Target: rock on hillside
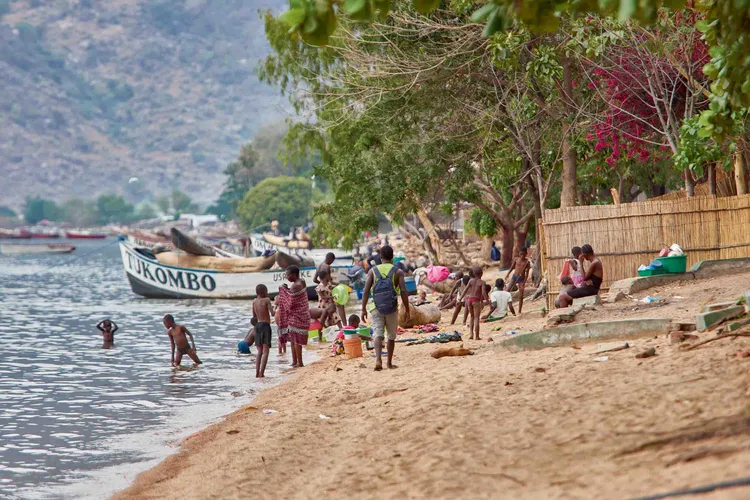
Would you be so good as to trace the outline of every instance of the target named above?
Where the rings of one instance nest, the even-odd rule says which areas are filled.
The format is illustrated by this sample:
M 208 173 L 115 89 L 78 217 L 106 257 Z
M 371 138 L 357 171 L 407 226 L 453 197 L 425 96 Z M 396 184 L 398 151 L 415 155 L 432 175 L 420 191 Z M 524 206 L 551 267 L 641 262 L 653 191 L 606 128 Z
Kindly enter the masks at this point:
M 74 196 L 94 196 L 106 191 L 123 192 L 129 177 L 138 176 L 154 194 L 179 187 L 203 204 L 214 200 L 221 191 L 224 165 L 236 158 L 242 144 L 263 124 L 281 119 L 284 102 L 273 89 L 259 83 L 253 69 L 268 50 L 258 9 L 280 9 L 284 0 L 13 0 L 0 0 L 0 7 L 9 6 L 9 11 L 0 18 L 0 197 L 1 204 L 19 207 L 27 194 L 62 200 Z

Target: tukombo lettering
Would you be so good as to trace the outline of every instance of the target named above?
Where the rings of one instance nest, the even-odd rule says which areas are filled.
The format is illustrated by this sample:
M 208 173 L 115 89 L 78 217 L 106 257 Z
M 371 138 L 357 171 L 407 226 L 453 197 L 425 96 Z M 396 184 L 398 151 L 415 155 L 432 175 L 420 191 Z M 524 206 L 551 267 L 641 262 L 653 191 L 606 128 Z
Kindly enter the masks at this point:
M 128 267 L 143 277 L 155 282 L 174 287 L 196 291 L 203 289 L 210 292 L 216 290 L 216 283 L 213 277 L 209 274 L 205 274 L 200 277 L 195 273 L 191 272 L 174 271 L 170 269 L 165 270 L 160 267 L 156 267 L 152 275 L 150 268 L 150 264 L 133 255 L 128 252 Z

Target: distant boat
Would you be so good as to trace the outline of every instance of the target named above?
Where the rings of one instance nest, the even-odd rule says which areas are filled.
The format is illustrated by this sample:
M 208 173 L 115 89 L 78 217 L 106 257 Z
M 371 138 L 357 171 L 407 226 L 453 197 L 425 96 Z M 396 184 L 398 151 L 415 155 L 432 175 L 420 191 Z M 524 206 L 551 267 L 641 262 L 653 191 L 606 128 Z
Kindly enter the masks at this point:
M 4 229 L 0 229 L 0 239 L 31 239 L 31 233 L 25 230 L 21 229 L 12 230 Z
M 32 229 L 29 231 L 31 239 L 51 239 L 60 238 L 61 236 L 59 231 L 55 229 Z
M 289 255 L 293 255 L 310 258 L 317 263 L 323 262 L 327 253 L 331 252 L 335 255 L 336 259 L 335 263 L 351 266 L 353 261 L 352 252 L 340 249 L 324 248 L 302 248 L 280 244 L 284 239 L 280 237 L 269 238 L 275 242 L 268 241 L 268 232 L 264 234 L 253 234 L 251 238 L 251 243 L 253 251 L 259 255 L 268 250 L 279 252 Z
M 81 230 L 83 231 L 74 230 L 70 230 L 65 232 L 66 237 L 69 239 L 104 239 L 108 236 L 103 233 L 97 233 L 89 231 Z
M 0 254 L 5 255 L 43 254 L 61 254 L 70 253 L 74 251 L 77 247 L 67 244 L 0 244 Z
M 256 295 L 256 285 L 265 284 L 270 296 L 277 295 L 279 286 L 286 282 L 285 270 L 269 270 L 258 272 L 237 272 L 191 267 L 183 265 L 170 265 L 163 263 L 148 249 L 134 246 L 126 242 L 120 242 L 121 255 L 126 274 L 134 293 L 151 298 L 176 298 L 180 299 L 199 298 L 234 299 L 253 299 Z M 347 271 L 349 266 L 337 266 L 333 264 L 332 271 L 334 281 L 348 283 Z M 308 295 L 313 295 L 315 286 L 312 280 L 315 271 L 314 267 L 301 269 L 301 277 L 308 282 Z M 197 259 L 212 259 L 208 257 L 190 256 L 185 262 L 193 262 Z M 236 259 L 257 262 L 253 259 Z

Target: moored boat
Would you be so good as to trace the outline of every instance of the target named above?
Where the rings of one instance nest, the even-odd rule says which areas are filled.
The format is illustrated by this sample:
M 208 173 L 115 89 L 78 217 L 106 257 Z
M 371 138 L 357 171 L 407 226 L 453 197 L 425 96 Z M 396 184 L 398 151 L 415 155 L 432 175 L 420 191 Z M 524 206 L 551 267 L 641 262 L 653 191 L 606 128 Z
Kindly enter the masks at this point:
M 43 254 L 63 254 L 75 251 L 76 247 L 72 245 L 61 243 L 63 244 L 0 244 L 0 254 L 5 255 Z
M 0 239 L 30 239 L 32 234 L 28 231 L 21 229 L 16 229 L 12 230 L 6 229 L 0 229 Z
M 288 255 L 294 255 L 302 257 L 310 257 L 316 264 L 324 261 L 326 255 L 330 252 L 336 256 L 336 264 L 351 266 L 353 261 L 352 256 L 352 252 L 340 249 L 324 248 L 314 248 L 310 249 L 304 248 L 294 248 L 286 246 L 274 244 L 266 240 L 263 235 L 257 234 L 253 234 L 251 238 L 252 249 L 256 254 L 260 255 L 269 250 L 277 252 L 282 252 Z
M 277 295 L 279 286 L 285 283 L 285 270 L 270 270 L 259 272 L 231 272 L 216 270 L 194 268 L 180 265 L 170 265 L 162 263 L 149 249 L 134 246 L 126 242 L 120 242 L 121 255 L 126 274 L 134 293 L 151 298 L 205 298 L 228 299 L 251 299 L 256 297 L 255 289 L 258 284 L 266 285 L 271 296 Z M 334 281 L 348 283 L 346 272 L 349 266 L 332 266 Z M 301 276 L 309 284 L 308 292 L 313 291 L 315 286 L 312 280 L 315 272 L 315 267 L 301 268 Z
M 171 240 L 174 246 L 179 249 L 190 254 L 198 256 L 215 256 L 216 254 L 215 250 L 211 247 L 203 244 L 176 228 L 172 227 L 170 230 Z
M 96 233 L 91 231 L 81 230 L 69 230 L 65 232 L 65 236 L 69 239 L 104 239 L 108 236 L 103 233 Z

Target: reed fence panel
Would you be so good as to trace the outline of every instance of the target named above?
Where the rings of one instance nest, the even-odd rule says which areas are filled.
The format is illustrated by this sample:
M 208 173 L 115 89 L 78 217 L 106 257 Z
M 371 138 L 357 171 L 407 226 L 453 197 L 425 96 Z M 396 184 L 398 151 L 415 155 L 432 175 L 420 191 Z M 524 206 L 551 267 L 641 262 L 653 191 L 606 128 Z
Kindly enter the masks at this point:
M 541 233 L 544 270 L 549 273 L 548 304 L 551 307 L 561 287 L 558 277 L 566 260 L 571 258 L 570 250 L 574 246 L 591 245 L 604 266 L 604 278 L 602 288 L 606 290 L 614 281 L 636 276 L 639 265 L 648 265 L 658 254 L 661 249 L 677 242 L 686 253 L 688 268 L 698 261 L 744 257 L 750 257 L 750 195 L 726 197 L 699 196 L 688 199 L 664 199 L 627 204 L 572 207 L 545 211 Z

